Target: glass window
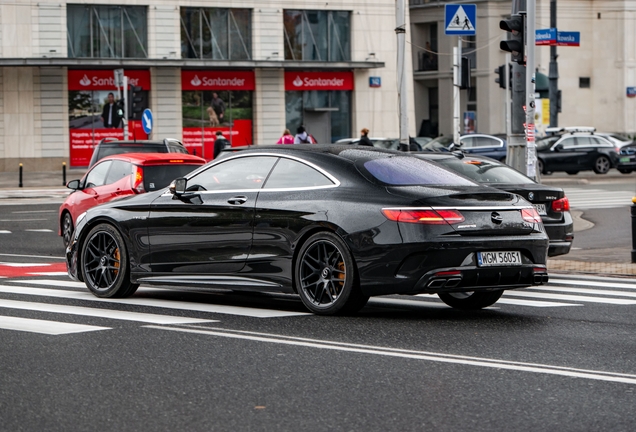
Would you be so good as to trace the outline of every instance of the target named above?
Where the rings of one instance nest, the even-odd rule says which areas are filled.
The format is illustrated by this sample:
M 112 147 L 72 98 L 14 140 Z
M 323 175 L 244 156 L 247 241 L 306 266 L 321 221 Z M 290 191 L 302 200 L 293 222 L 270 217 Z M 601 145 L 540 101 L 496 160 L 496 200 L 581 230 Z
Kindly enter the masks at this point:
M 284 32 L 285 60 L 347 61 L 351 61 L 350 12 L 346 11 L 293 10 L 284 10 Z
M 305 122 L 305 111 L 319 110 L 321 108 L 338 108 L 329 112 L 330 134 L 330 142 L 334 142 L 340 139 L 348 138 L 352 137 L 351 126 L 351 116 L 352 108 L 350 91 L 285 91 L 286 120 L 286 128 L 295 133 L 298 126 L 303 125 L 308 126 Z M 309 129 L 308 133 L 313 133 Z
M 470 148 L 474 147 L 474 137 L 462 137 L 460 140 L 461 146 L 464 148 Z
M 115 160 L 112 163 L 106 179 L 105 184 L 111 184 L 116 182 L 132 174 L 132 165 L 128 162 Z
M 219 8 L 200 8 L 184 7 L 180 9 L 181 31 L 181 52 L 182 58 L 202 58 L 226 60 L 251 60 L 251 9 Z
M 261 188 L 277 158 L 273 157 L 258 157 L 244 157 L 230 160 L 213 166 L 188 180 L 188 190 L 257 190 Z
M 455 158 L 448 158 L 435 161 L 436 162 L 456 172 L 480 183 L 501 183 L 524 184 L 534 183 L 532 180 L 521 173 L 506 165 L 494 161 L 466 158 L 459 159 Z
M 578 137 L 576 138 L 577 146 L 581 147 L 584 146 L 588 147 L 597 144 L 596 140 L 595 140 L 591 137 Z
M 144 189 L 149 192 L 167 187 L 171 181 L 177 178 L 185 176 L 200 166 L 201 165 L 179 164 L 173 164 L 169 165 L 161 165 L 147 166 L 143 167 L 143 173 Z
M 147 8 L 143 6 L 134 6 L 78 5 L 68 4 L 67 9 L 68 56 L 72 58 L 85 57 L 118 58 L 147 58 Z
M 475 186 L 475 183 L 441 167 L 427 161 L 411 157 L 396 156 L 369 160 L 363 164 L 365 170 L 374 178 L 387 185 L 430 185 Z
M 90 188 L 105 185 L 105 179 L 111 164 L 111 161 L 106 161 L 96 165 L 92 170 L 88 173 L 84 183 L 84 188 Z
M 326 176 L 312 168 L 302 163 L 284 158 L 281 158 L 275 167 L 267 181 L 265 189 L 282 188 L 297 188 L 323 186 L 329 186 L 334 184 Z
M 559 143 L 564 147 L 573 147 L 577 145 L 578 144 L 576 138 L 574 137 L 567 137 L 569 138 L 565 138 Z

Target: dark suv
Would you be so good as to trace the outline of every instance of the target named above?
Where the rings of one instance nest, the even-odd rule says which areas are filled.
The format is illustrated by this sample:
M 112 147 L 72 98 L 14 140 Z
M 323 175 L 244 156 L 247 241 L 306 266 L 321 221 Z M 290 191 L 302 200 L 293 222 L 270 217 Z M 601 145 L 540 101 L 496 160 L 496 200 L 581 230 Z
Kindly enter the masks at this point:
M 179 153 L 188 154 L 187 150 L 181 142 L 175 139 L 167 138 L 161 141 L 146 141 L 138 140 L 134 141 L 113 139 L 105 138 L 96 146 L 93 153 L 90 161 L 89 168 L 93 166 L 98 161 L 107 156 L 115 155 L 125 153 Z

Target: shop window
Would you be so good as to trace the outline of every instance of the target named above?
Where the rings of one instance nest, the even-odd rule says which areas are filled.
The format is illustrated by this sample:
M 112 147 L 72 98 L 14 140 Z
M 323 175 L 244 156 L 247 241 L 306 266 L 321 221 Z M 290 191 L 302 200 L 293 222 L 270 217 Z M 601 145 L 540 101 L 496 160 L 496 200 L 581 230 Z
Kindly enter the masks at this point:
M 223 60 L 251 60 L 251 9 L 205 8 L 190 8 L 186 7 L 180 9 L 181 33 L 181 52 L 182 58 L 216 59 Z
M 147 35 L 147 8 L 142 6 L 69 5 L 67 7 L 68 55 L 72 58 L 88 57 L 93 58 L 148 58 L 147 48 L 148 44 Z
M 284 10 L 284 32 L 285 60 L 346 61 L 351 61 L 350 12 L 346 11 L 289 10 Z
M 287 91 L 285 95 L 286 103 L 286 127 L 294 134 L 300 125 L 304 125 L 308 133 L 312 134 L 321 143 L 331 143 L 340 139 L 352 137 L 351 132 L 351 91 Z

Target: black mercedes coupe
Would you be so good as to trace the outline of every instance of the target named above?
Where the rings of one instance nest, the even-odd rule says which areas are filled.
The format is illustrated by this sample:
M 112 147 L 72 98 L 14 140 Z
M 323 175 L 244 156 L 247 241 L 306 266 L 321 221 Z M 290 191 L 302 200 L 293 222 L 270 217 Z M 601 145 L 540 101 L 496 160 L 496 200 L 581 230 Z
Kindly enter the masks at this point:
M 487 187 L 454 173 L 433 162 L 389 150 L 345 145 L 297 145 L 293 146 L 256 146 L 234 151 L 173 182 L 170 188 L 102 204 L 79 216 L 73 242 L 66 251 L 69 276 L 84 283 L 97 297 L 129 297 L 142 284 L 220 288 L 297 293 L 306 307 L 316 314 L 352 313 L 363 307 L 371 295 L 436 293 L 446 304 L 459 309 L 479 309 L 492 305 L 501 297 L 503 290 L 547 283 L 546 263 L 548 240 L 540 217 L 533 206 L 518 195 Z

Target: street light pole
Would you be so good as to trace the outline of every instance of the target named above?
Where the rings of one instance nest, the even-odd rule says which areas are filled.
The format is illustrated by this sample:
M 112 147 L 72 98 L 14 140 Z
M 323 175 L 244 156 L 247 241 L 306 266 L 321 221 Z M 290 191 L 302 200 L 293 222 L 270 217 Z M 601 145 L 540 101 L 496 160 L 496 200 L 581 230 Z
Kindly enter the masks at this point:
M 550 45 L 550 52 L 549 75 L 549 92 L 550 114 L 550 126 L 554 127 L 558 126 L 558 80 L 557 45 Z M 556 29 L 557 27 L 557 7 L 556 0 L 550 0 L 550 27 Z
M 408 116 L 407 97 L 407 76 L 405 64 L 406 54 L 405 36 L 406 30 L 406 17 L 405 0 L 397 0 L 396 5 L 396 26 L 395 30 L 397 37 L 397 62 L 398 84 L 399 110 L 399 130 L 400 150 L 409 152 Z
M 535 110 L 535 33 L 536 23 L 535 16 L 536 0 L 526 0 L 526 104 L 525 102 L 526 110 L 525 135 L 526 139 L 526 175 L 534 179 L 537 177 L 536 168 L 537 163 L 535 137 L 535 126 L 534 122 Z

